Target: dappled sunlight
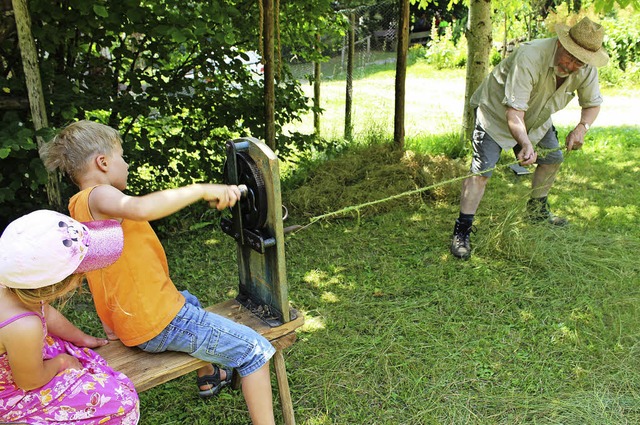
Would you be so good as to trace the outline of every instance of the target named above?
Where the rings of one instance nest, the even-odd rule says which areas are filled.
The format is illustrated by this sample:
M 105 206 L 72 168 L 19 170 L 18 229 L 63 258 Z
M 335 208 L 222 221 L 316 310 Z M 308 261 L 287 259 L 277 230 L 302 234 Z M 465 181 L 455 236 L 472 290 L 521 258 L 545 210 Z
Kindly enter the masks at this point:
M 576 186 L 579 185 L 585 187 L 591 184 L 602 184 L 603 182 L 594 181 L 590 175 L 588 174 L 565 173 L 558 178 L 564 181 L 556 182 L 554 184 L 554 190 L 559 183 L 563 186 L 574 186 L 570 189 L 576 190 Z M 562 173 L 562 170 L 559 172 Z
M 324 318 L 317 316 L 311 316 L 307 312 L 303 313 L 304 317 L 304 322 L 303 326 L 299 328 L 301 332 L 310 333 L 325 329 L 326 326 Z
M 523 322 L 528 322 L 532 321 L 535 317 L 533 313 L 529 310 L 528 309 L 524 310 L 520 310 L 519 312 L 520 320 Z
M 327 303 L 335 303 L 339 302 L 339 298 L 336 294 L 332 292 L 326 291 L 327 292 L 323 292 L 321 296 L 321 300 Z
M 597 218 L 601 211 L 601 207 L 597 205 L 589 204 L 586 199 L 583 199 L 573 203 L 575 207 L 567 209 L 572 213 L 573 217 L 574 216 L 589 220 Z
M 330 420 L 327 414 L 318 414 L 318 415 L 314 417 L 310 417 L 305 423 L 308 425 L 324 425 L 331 424 L 335 423 L 331 420 Z
M 637 205 L 627 205 L 625 206 L 613 206 L 605 208 L 604 210 L 608 219 L 614 222 L 633 221 L 637 221 L 640 216 L 640 212 Z
M 626 173 L 636 173 L 640 172 L 640 164 L 635 160 L 630 160 L 626 161 L 619 161 L 613 162 L 608 164 L 610 167 L 619 171 L 623 171 Z
M 343 282 L 344 276 L 341 274 L 330 275 L 329 273 L 315 269 L 317 270 L 312 270 L 306 273 L 303 279 L 303 281 L 310 284 L 315 288 L 319 289 L 326 288 L 338 285 Z M 340 269 L 336 269 L 337 272 L 341 271 Z
M 409 217 L 409 221 L 414 222 L 422 222 L 426 220 L 426 218 L 424 214 L 417 212 L 416 212 Z
M 555 344 L 564 343 L 567 342 L 574 343 L 578 342 L 578 335 L 577 330 L 571 328 L 564 323 L 560 323 L 555 325 L 555 329 L 551 337 L 550 343 Z
M 585 307 L 586 308 L 578 309 L 577 308 L 572 310 L 570 316 L 571 320 L 576 321 L 574 322 L 590 323 L 594 318 L 593 312 L 589 309 Z
M 208 246 L 216 246 L 221 244 L 221 240 L 218 238 L 212 238 L 205 240 L 203 243 Z

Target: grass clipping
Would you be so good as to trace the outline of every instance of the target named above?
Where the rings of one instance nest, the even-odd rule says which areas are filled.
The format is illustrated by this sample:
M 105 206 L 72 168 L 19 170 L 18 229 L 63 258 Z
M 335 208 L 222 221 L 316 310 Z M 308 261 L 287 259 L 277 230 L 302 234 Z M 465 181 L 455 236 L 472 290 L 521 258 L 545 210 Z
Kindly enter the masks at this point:
M 377 144 L 364 147 L 352 148 L 335 158 L 316 165 L 297 186 L 284 193 L 284 201 L 292 214 L 301 217 L 312 217 L 422 188 L 463 175 L 467 171 L 460 161 L 440 156 L 427 156 L 397 149 L 390 145 Z M 346 217 L 355 215 L 362 216 L 387 212 L 398 207 L 436 201 L 457 202 L 460 190 L 460 182 L 438 186 L 428 190 L 358 209 L 345 214 Z

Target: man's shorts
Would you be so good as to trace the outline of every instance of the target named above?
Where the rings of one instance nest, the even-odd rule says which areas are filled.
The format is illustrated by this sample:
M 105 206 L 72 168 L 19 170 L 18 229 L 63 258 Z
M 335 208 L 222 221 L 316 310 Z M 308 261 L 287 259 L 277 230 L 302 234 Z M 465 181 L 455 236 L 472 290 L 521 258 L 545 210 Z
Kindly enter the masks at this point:
M 477 121 L 472 139 L 473 155 L 470 170 L 473 174 L 479 173 L 485 170 L 489 170 L 480 175 L 490 177 L 500 157 L 502 149 L 480 125 Z M 559 147 L 559 143 L 556 130 L 553 125 L 537 145 L 547 149 L 553 149 Z M 563 162 L 563 154 L 561 149 L 553 152 L 547 153 L 544 157 L 538 156 L 535 164 L 559 164 Z M 520 145 L 516 145 L 513 149 L 516 158 L 521 149 Z

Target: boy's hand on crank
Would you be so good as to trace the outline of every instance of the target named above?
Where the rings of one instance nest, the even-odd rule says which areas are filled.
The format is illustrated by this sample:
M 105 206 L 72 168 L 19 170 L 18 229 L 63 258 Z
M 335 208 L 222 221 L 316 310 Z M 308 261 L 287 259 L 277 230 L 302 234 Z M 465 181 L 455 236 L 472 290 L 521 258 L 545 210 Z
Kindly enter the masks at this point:
M 210 207 L 214 208 L 214 207 L 221 211 L 229 207 L 233 207 L 241 197 L 241 192 L 239 187 L 235 185 L 206 184 L 208 185 L 203 185 L 204 191 L 203 199 L 209 202 Z

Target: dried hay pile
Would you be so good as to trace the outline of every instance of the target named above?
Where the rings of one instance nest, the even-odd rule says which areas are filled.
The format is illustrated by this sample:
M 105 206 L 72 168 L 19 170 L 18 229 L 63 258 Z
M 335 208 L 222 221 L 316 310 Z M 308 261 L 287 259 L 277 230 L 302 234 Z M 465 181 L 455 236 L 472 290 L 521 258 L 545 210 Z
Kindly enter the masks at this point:
M 369 146 L 354 148 L 334 159 L 322 163 L 311 170 L 298 186 L 283 193 L 283 202 L 291 214 L 300 217 L 312 217 L 363 203 L 382 199 L 442 182 L 465 174 L 469 168 L 460 161 L 447 158 L 443 156 L 428 156 L 396 149 L 390 144 L 377 144 Z M 436 201 L 457 202 L 460 190 L 460 182 L 453 182 L 423 192 L 376 204 L 359 210 L 360 215 L 383 213 L 402 206 Z

